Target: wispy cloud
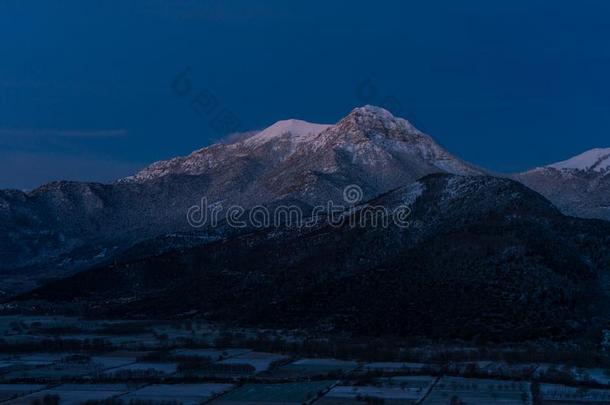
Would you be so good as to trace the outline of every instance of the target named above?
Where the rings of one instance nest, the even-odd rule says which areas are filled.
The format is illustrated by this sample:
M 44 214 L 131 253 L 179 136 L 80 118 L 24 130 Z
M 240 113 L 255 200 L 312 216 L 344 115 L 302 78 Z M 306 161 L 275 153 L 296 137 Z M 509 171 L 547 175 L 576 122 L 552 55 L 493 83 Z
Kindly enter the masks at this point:
M 0 137 L 44 137 L 49 138 L 53 137 L 58 138 L 111 138 L 124 137 L 128 135 L 128 131 L 124 129 L 112 129 L 90 130 L 75 130 L 53 129 L 0 129 Z

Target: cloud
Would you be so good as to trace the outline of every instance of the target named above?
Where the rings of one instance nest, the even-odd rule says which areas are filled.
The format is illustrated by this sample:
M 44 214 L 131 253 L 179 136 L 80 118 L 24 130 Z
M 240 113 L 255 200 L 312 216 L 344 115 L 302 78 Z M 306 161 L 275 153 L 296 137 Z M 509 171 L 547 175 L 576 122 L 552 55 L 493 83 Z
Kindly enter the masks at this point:
M 74 130 L 52 129 L 0 129 L 0 137 L 17 137 L 21 138 L 26 137 L 30 138 L 34 137 L 53 138 L 111 138 L 124 137 L 128 135 L 128 131 L 125 129 L 112 129 L 90 130 Z
M 260 132 L 259 130 L 252 130 L 254 131 L 238 132 L 229 134 L 221 138 L 218 143 L 220 143 L 228 145 L 244 141 L 254 136 Z

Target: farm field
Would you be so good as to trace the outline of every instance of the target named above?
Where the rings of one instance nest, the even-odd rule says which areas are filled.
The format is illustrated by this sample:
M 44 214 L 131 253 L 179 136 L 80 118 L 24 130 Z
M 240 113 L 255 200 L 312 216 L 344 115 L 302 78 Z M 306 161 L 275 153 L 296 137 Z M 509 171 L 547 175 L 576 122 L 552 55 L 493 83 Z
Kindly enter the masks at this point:
M 374 387 L 366 386 L 362 387 L 348 386 L 338 386 L 333 388 L 322 398 L 315 403 L 320 405 L 349 404 L 355 405 L 365 403 L 367 400 L 371 402 L 376 400 L 380 403 L 391 405 L 414 404 L 421 398 L 423 394 L 409 389 L 382 387 Z
M 222 396 L 211 403 L 215 405 L 239 405 L 262 404 L 270 404 L 299 405 L 315 398 L 326 390 L 335 382 L 333 381 L 319 381 L 317 382 L 287 383 L 283 384 L 247 384 Z
M 430 388 L 439 378 L 425 375 L 415 375 L 413 376 L 398 376 L 386 378 L 380 378 L 375 381 L 383 386 L 388 387 L 399 387 L 402 389 L 409 389 L 421 392 L 425 391 Z
M 151 385 L 140 388 L 118 397 L 118 399 L 126 402 L 137 401 L 155 401 L 168 403 L 172 402 L 179 403 L 183 405 L 197 405 L 229 390 L 235 387 L 231 384 L 209 384 L 187 384 L 165 385 Z
M 35 384 L 0 384 L 0 401 L 6 401 L 13 398 L 25 395 L 29 393 L 41 390 L 45 388 L 45 385 Z
M 547 362 L 512 362 L 476 358 L 478 352 L 472 348 L 438 347 L 425 346 L 410 348 L 408 356 L 402 356 L 399 351 L 395 362 L 384 352 L 382 361 L 376 361 L 367 351 L 351 357 L 344 353 L 335 358 L 322 350 L 297 350 L 304 335 L 300 332 L 246 330 L 242 328 L 231 331 L 204 322 L 180 321 L 134 321 L 82 320 L 66 317 L 0 317 L 0 387 L 0 400 L 12 404 L 27 404 L 46 398 L 59 398 L 59 404 L 80 404 L 87 401 L 120 400 L 125 404 L 157 402 L 191 404 L 207 403 L 224 404 L 300 404 L 305 402 L 325 405 L 379 403 L 394 405 L 415 403 L 434 404 L 464 403 L 469 404 L 530 404 L 532 399 L 532 381 L 540 381 L 540 399 L 546 404 L 593 404 L 610 403 L 610 379 L 608 369 L 596 365 L 588 368 L 571 364 Z M 421 361 L 397 361 L 415 357 Z M 461 356 L 467 360 L 456 361 Z
M 582 381 L 593 381 L 600 384 L 605 385 L 610 385 L 610 373 L 606 370 L 597 368 L 587 369 L 575 368 L 571 368 L 570 372 L 577 380 Z
M 137 362 L 137 357 L 115 355 L 111 354 L 105 355 L 91 356 L 91 361 L 96 364 L 99 364 L 103 369 L 106 372 L 111 369 L 122 367 Z
M 199 349 L 179 349 L 172 351 L 172 356 L 177 356 L 198 357 L 204 359 L 208 359 L 211 361 L 221 361 L 225 359 L 247 354 L 252 351 L 248 349 L 231 348 L 229 349 L 203 348 Z
M 94 377 L 102 373 L 104 367 L 96 363 L 67 360 L 62 360 L 49 365 L 35 366 L 24 366 L 10 371 L 1 377 L 6 380 L 18 380 L 22 379 L 29 380 L 57 380 L 70 378 L 87 376 Z
M 393 372 L 411 372 L 416 373 L 420 372 L 425 369 L 431 366 L 425 363 L 418 363 L 396 362 L 374 362 L 372 363 L 368 363 L 363 366 L 363 370 L 368 371 Z
M 273 363 L 286 358 L 286 356 L 271 353 L 253 352 L 249 352 L 237 355 L 221 361 L 218 364 L 231 365 L 247 364 L 253 367 L 255 373 L 259 373 L 268 370 Z
M 111 369 L 105 372 L 105 375 L 116 377 L 120 377 L 128 374 L 141 375 L 148 373 L 152 375 L 164 375 L 168 376 L 177 373 L 177 363 L 137 362 L 136 363 L 130 364 L 116 368 Z
M 293 377 L 303 377 L 324 376 L 332 373 L 337 374 L 354 371 L 358 366 L 357 362 L 332 359 L 300 359 L 280 367 L 270 374 L 274 377 L 282 377 L 286 378 Z
M 429 405 L 444 405 L 454 403 L 462 403 L 476 405 L 484 405 L 492 403 L 498 403 L 514 405 L 522 405 L 531 403 L 530 389 L 529 383 L 509 381 L 498 381 L 492 380 L 470 379 L 455 377 L 443 377 L 435 384 L 430 393 L 422 404 Z
M 540 389 L 543 404 L 552 405 L 583 404 L 597 405 L 598 404 L 610 404 L 610 390 L 595 389 L 572 387 L 568 387 L 555 384 L 541 384 Z
M 424 376 L 398 376 L 400 377 L 380 378 L 376 379 L 369 384 L 363 385 L 350 385 L 341 383 L 334 387 L 322 398 L 315 403 L 322 405 L 347 404 L 356 405 L 366 403 L 367 400 L 371 403 L 382 403 L 391 405 L 410 404 L 414 404 L 423 399 L 437 379 L 436 377 Z
M 97 385 L 93 384 L 87 385 L 83 384 L 81 385 L 68 384 L 42 390 L 11 401 L 10 404 L 15 405 L 29 405 L 37 400 L 41 401 L 46 397 L 54 397 L 59 398 L 61 405 L 79 405 L 87 401 L 103 401 L 117 396 L 128 391 L 127 385 L 121 384 L 116 384 L 112 385 L 104 384 Z

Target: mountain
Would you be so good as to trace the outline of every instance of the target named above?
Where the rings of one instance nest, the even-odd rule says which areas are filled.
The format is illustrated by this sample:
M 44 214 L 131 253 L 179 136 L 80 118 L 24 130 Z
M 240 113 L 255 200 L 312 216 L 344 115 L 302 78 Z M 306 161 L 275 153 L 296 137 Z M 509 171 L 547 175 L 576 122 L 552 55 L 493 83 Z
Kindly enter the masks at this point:
M 593 149 L 565 161 L 534 169 L 513 177 L 519 181 L 548 198 L 566 214 L 587 218 L 597 218 L 610 220 L 610 148 L 605 149 Z
M 496 177 L 435 174 L 398 188 L 346 211 L 340 224 L 323 217 L 308 228 L 266 228 L 198 246 L 157 254 L 142 254 L 50 283 L 17 299 L 13 304 L 50 312 L 57 308 L 77 313 L 106 317 L 173 317 L 185 313 L 214 320 L 258 326 L 334 330 L 368 335 L 383 334 L 506 341 L 545 337 L 564 338 L 587 332 L 597 319 L 607 316 L 607 292 L 602 281 L 610 267 L 610 224 L 604 221 L 579 219 L 564 216 L 545 198 L 515 181 Z M 388 219 L 387 226 L 372 223 L 368 214 L 382 206 Z M 396 221 L 397 209 L 408 205 L 408 223 Z
M 549 165 L 549 167 L 561 170 L 563 169 L 570 170 L 574 170 L 591 171 L 603 173 L 607 173 L 610 168 L 610 148 L 603 149 L 597 148 L 585 152 L 568 160 L 561 162 Z
M 334 330 L 364 334 L 418 335 L 439 338 L 477 338 L 497 341 L 569 337 L 589 332 L 608 318 L 610 224 L 604 221 L 566 216 L 561 212 L 601 218 L 608 201 L 608 150 L 594 150 L 570 160 L 507 178 L 497 178 L 454 156 L 408 122 L 376 106 L 358 107 L 333 126 L 294 120 L 280 121 L 267 128 L 198 150 L 189 155 L 153 164 L 140 172 L 112 184 L 55 182 L 28 193 L 10 190 L 0 192 L 0 286 L 8 295 L 28 291 L 6 302 L 43 312 L 66 312 L 105 317 L 175 317 L 187 313 L 213 320 L 264 326 Z M 233 226 L 226 215 L 235 204 L 243 208 L 239 218 L 250 217 L 261 206 L 269 212 L 289 204 L 305 217 L 307 227 L 285 221 L 266 226 Z M 221 221 L 214 226 L 192 223 L 190 213 L 212 207 L 218 210 Z M 341 206 L 339 212 L 315 209 L 331 202 Z
M 280 121 L 242 142 L 229 145 L 218 144 L 195 152 L 189 156 L 156 163 L 123 182 L 147 183 L 170 175 L 208 176 L 222 180 L 212 185 L 206 195 L 211 200 L 227 200 L 234 203 L 246 204 L 253 202 L 259 203 L 284 198 L 293 198 L 312 204 L 316 204 L 339 199 L 344 186 L 357 183 L 365 192 L 365 196 L 371 198 L 392 188 L 400 186 L 430 173 L 483 174 L 482 170 L 460 160 L 442 148 L 430 137 L 420 132 L 404 119 L 394 117 L 390 112 L 378 107 L 366 106 L 354 110 L 335 125 L 320 125 L 298 120 Z
M 483 174 L 482 170 L 455 157 L 409 123 L 378 107 L 366 106 L 354 110 L 335 125 L 320 125 L 297 120 L 280 121 L 270 127 L 236 142 L 215 144 L 194 152 L 190 155 L 156 163 L 133 176 L 111 184 L 55 182 L 26 193 L 14 190 L 0 191 L 0 287 L 6 294 L 30 288 L 42 278 L 53 278 L 96 264 L 104 263 L 136 243 L 168 234 L 194 231 L 187 221 L 187 212 L 205 197 L 209 203 L 221 204 L 224 209 L 235 204 L 248 208 L 257 205 L 290 201 L 306 207 L 333 201 L 342 201 L 343 188 L 354 183 L 363 190 L 362 199 L 368 199 L 432 173 Z

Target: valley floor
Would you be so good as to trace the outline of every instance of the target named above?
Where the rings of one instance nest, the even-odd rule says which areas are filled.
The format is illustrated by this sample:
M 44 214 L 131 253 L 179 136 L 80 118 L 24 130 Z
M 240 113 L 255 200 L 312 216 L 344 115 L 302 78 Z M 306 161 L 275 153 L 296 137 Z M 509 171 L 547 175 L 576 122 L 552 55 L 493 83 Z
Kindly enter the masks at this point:
M 395 350 L 377 345 L 375 349 L 356 339 L 345 345 L 345 337 L 312 337 L 301 331 L 278 331 L 220 327 L 199 321 L 113 321 L 44 316 L 0 316 L 0 403 L 17 404 L 209 404 L 228 405 L 268 404 L 492 404 L 610 404 L 610 365 L 604 353 L 583 355 L 583 351 L 557 348 L 502 346 L 494 350 L 466 345 L 434 345 L 410 342 Z

